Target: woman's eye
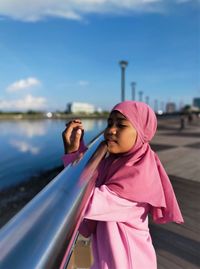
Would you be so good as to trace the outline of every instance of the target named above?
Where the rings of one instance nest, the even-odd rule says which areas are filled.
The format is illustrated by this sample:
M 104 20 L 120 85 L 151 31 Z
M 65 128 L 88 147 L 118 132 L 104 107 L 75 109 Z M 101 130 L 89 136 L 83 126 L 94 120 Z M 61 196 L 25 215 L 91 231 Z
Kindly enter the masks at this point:
M 118 122 L 120 123 L 107 122 L 107 127 L 110 128 L 114 125 L 119 128 L 123 128 L 127 127 L 127 125 L 123 123 Z
M 127 126 L 124 124 L 118 124 L 118 127 L 121 128 L 125 128 Z

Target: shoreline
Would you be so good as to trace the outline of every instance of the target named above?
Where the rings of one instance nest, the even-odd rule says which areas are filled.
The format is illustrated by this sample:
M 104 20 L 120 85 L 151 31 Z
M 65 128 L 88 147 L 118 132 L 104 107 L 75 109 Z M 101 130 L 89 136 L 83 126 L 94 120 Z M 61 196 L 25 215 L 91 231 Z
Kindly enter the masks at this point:
M 106 119 L 108 116 L 108 114 L 102 114 L 98 115 L 94 114 L 72 114 L 53 114 L 52 117 L 49 117 L 45 114 L 24 114 L 18 113 L 20 114 L 0 114 L 0 121 L 9 120 L 17 120 L 15 121 L 22 120 L 53 120 L 58 119 L 56 120 L 80 118 L 81 119 Z
M 63 166 L 59 166 L 41 173 L 40 175 L 31 177 L 29 180 L 20 183 L 14 186 L 7 187 L 1 191 L 0 192 L 1 199 L 0 200 L 0 228 L 1 228 L 18 212 L 38 193 L 54 178 L 62 171 L 64 167 Z
M 107 119 L 109 114 L 109 112 L 105 111 L 107 112 L 96 114 L 84 114 L 80 113 L 75 114 L 71 113 L 52 113 L 52 116 L 48 117 L 46 113 L 29 113 L 31 114 L 25 113 L 0 113 L 0 121 L 9 120 L 17 120 L 15 121 L 22 120 L 52 120 L 73 119 L 77 118 L 84 119 Z M 162 120 L 174 118 L 178 118 L 182 115 L 181 112 L 172 112 L 174 113 L 170 113 L 156 114 L 157 118 Z M 198 116 L 197 117 L 200 115 L 200 111 L 196 111 L 191 114 Z M 187 117 L 189 113 L 184 113 L 185 117 Z

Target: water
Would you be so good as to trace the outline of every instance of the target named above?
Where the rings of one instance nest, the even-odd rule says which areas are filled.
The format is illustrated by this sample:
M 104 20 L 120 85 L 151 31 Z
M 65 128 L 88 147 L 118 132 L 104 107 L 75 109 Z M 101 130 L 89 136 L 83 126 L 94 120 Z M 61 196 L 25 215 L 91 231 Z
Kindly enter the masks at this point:
M 61 134 L 65 127 L 66 120 L 27 120 L 15 121 L 10 120 L 8 121 L 0 121 L 0 189 L 10 186 L 16 185 L 17 183 L 28 180 L 32 176 L 37 175 L 43 171 L 62 165 L 63 146 Z M 106 120 L 90 120 L 83 120 L 83 124 L 85 129 L 85 140 L 86 144 L 106 127 Z

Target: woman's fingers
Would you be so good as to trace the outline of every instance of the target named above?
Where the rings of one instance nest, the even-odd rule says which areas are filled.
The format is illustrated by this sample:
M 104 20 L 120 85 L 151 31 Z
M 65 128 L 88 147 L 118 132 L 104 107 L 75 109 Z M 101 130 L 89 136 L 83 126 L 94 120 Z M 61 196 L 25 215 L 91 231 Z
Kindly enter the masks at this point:
M 75 134 L 73 138 L 71 138 L 75 141 L 73 141 L 74 147 L 77 151 L 79 148 L 80 142 L 82 131 L 81 129 L 77 129 L 75 132 Z
M 84 132 L 82 122 L 78 119 L 71 121 L 70 122 L 66 124 L 66 128 L 62 133 L 65 150 L 66 154 L 67 153 L 73 152 L 78 150 L 80 145 L 80 141 Z
M 74 121 L 70 121 L 70 122 L 66 124 L 66 129 L 69 129 L 70 131 L 74 129 L 79 129 L 77 128 L 83 129 L 83 126 L 81 121 L 79 120 L 72 120 Z
M 66 127 L 67 127 L 74 124 L 82 124 L 81 120 L 77 119 L 70 121 L 67 123 L 66 122 Z
M 71 139 L 73 138 L 76 133 L 76 132 L 78 129 L 83 130 L 83 126 L 81 121 L 79 120 L 76 120 L 72 121 L 65 125 L 67 126 L 65 130 L 64 131 L 64 135 L 67 141 L 70 143 Z

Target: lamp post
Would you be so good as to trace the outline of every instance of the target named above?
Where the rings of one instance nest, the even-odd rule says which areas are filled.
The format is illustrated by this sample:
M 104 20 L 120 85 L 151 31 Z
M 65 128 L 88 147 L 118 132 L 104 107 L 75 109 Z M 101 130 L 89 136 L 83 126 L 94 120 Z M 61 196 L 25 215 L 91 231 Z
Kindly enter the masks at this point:
M 139 91 L 138 95 L 139 93 L 139 101 L 142 102 L 143 98 L 143 91 Z
M 158 111 L 158 100 L 156 98 L 154 101 L 154 112 L 157 113 Z
M 148 106 L 149 104 L 149 96 L 146 96 L 146 101 L 145 101 Z
M 123 60 L 119 62 L 119 63 L 121 67 L 121 101 L 124 101 L 125 99 L 125 71 L 126 67 L 128 64 L 128 62 Z
M 131 84 L 132 92 L 132 100 L 135 100 L 135 97 L 136 93 L 135 95 L 136 82 L 132 82 Z

